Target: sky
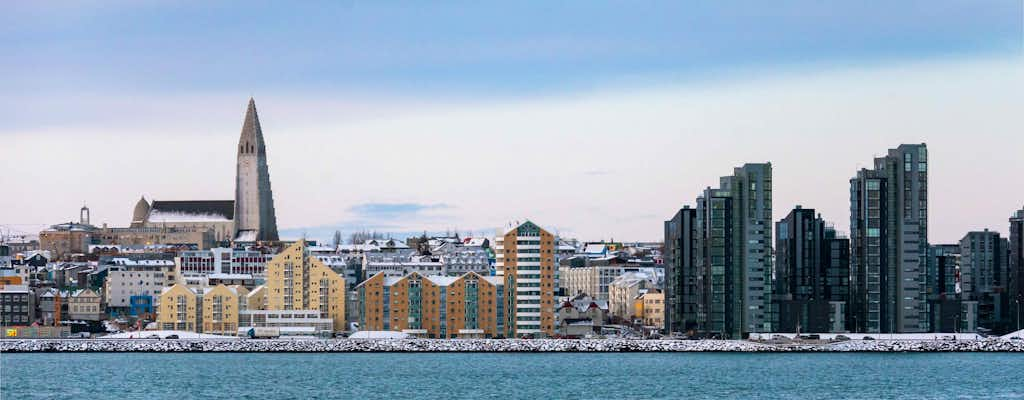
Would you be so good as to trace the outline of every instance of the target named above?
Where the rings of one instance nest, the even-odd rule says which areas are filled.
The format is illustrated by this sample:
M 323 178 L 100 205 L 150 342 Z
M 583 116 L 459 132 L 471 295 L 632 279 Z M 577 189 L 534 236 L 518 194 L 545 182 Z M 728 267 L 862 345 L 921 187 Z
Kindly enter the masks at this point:
M 235 149 L 248 97 L 255 97 L 266 141 L 279 228 L 283 236 L 328 239 L 334 231 L 378 230 L 400 236 L 423 231 L 486 235 L 510 221 L 531 220 L 562 235 L 587 240 L 661 240 L 664 221 L 743 162 L 773 162 L 774 218 L 781 219 L 796 205 L 817 210 L 843 232 L 849 224 L 849 177 L 899 143 L 928 143 L 930 155 L 930 242 L 949 244 L 973 229 L 1006 231 L 1010 214 L 1024 206 L 1024 119 L 1024 13 L 1021 0 L 965 1 L 885 1 L 677 2 L 417 2 L 204 2 L 68 1 L 8 3 L 0 17 L 0 186 L 10 189 L 0 199 L 0 232 L 35 233 L 44 226 L 75 219 L 82 204 L 90 206 L 93 224 L 127 225 L 136 200 L 229 199 L 233 196 Z

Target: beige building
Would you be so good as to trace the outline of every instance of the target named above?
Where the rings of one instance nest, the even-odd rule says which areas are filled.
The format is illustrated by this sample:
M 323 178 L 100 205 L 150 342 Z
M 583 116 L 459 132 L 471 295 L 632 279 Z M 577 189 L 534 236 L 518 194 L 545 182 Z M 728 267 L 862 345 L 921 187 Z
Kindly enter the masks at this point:
M 573 296 L 585 294 L 599 300 L 608 300 L 609 294 L 609 286 L 614 279 L 627 272 L 638 272 L 643 268 L 635 264 L 629 264 L 627 260 L 621 257 L 612 256 L 597 258 L 591 258 L 584 256 L 578 256 L 561 260 L 559 270 L 559 284 L 566 295 Z
M 93 231 L 97 228 L 88 225 L 70 223 L 54 225 L 48 229 L 39 232 L 40 250 L 49 252 L 54 260 L 64 259 L 69 256 L 75 254 L 84 254 L 88 251 L 88 247 L 92 242 Z
M 557 240 L 555 236 L 530 221 L 526 221 L 499 232 L 495 240 L 496 272 L 504 278 L 506 311 L 505 337 L 538 336 L 554 336 L 555 302 L 554 298 L 556 257 L 555 251 Z
M 160 297 L 157 315 L 157 326 L 163 330 L 175 330 L 195 332 L 200 332 L 202 325 L 202 296 L 195 291 L 182 284 L 175 284 L 174 286 L 164 289 Z
M 251 290 L 246 296 L 246 300 L 243 305 L 245 306 L 244 310 L 267 310 L 267 289 L 265 285 L 261 285 Z
M 655 278 L 649 274 L 640 272 L 631 272 L 622 275 L 615 279 L 609 286 L 609 311 L 612 317 L 622 320 L 630 320 L 637 315 L 635 299 L 649 289 L 656 288 L 655 282 Z
M 180 230 L 209 231 L 211 236 L 210 240 L 219 242 L 229 241 L 233 238 L 235 226 L 233 218 L 234 208 L 234 200 L 184 201 L 154 201 L 150 203 L 143 197 L 136 204 L 133 211 L 131 228 L 136 229 L 146 228 L 151 229 L 171 228 Z M 210 247 L 203 247 L 199 249 L 205 249 Z
M 105 313 L 102 304 L 101 296 L 93 290 L 87 289 L 84 289 L 73 292 L 68 300 L 68 308 L 69 318 L 73 320 L 98 321 L 102 320 Z
M 66 223 L 52 226 L 48 229 L 40 232 L 40 249 L 51 252 L 54 260 L 65 259 L 74 254 L 86 254 L 90 252 L 90 246 L 98 245 L 103 246 L 140 246 L 164 244 L 187 245 L 194 246 L 200 249 L 210 248 L 213 242 L 213 234 L 209 229 L 178 227 L 150 227 L 124 228 L 96 227 L 88 224 Z
M 211 334 L 224 335 L 236 335 L 239 324 L 239 314 L 244 308 L 243 303 L 247 297 L 248 292 L 243 286 L 227 286 L 220 284 L 210 288 L 204 289 L 202 304 L 203 313 L 202 320 L 202 332 Z
M 642 325 L 660 330 L 664 329 L 664 316 L 665 312 L 664 305 L 664 294 L 661 290 L 653 289 L 647 289 L 645 293 L 640 294 L 636 299 L 634 308 L 636 313 L 633 317 L 642 321 Z
M 334 332 L 346 331 L 345 316 L 346 285 L 344 278 L 326 266 L 317 258 L 309 254 L 304 241 L 299 241 L 290 246 L 267 263 L 266 270 L 266 310 L 275 311 L 315 311 L 323 318 L 332 319 Z
M 185 245 L 193 245 L 200 249 L 210 248 L 214 240 L 213 232 L 209 227 L 199 226 L 147 225 L 135 224 L 127 228 L 112 228 L 105 225 L 98 227 L 90 224 L 88 207 L 82 207 L 79 222 L 69 222 L 50 226 L 47 230 L 40 231 L 39 250 L 49 251 L 53 260 L 65 259 L 76 254 L 88 254 L 92 245 L 111 246 L 130 246 L 168 244 Z

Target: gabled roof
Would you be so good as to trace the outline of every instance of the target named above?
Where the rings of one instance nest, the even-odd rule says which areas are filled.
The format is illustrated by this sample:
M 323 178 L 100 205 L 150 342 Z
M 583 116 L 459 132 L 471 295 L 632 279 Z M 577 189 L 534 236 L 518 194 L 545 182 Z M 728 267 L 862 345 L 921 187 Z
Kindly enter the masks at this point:
M 485 237 L 465 237 L 462 243 L 466 246 L 482 246 L 485 244 L 489 243 L 489 239 Z
M 504 230 L 500 232 L 502 236 L 506 235 L 521 228 L 524 228 L 532 230 L 536 230 L 546 232 L 548 232 L 542 228 L 538 225 L 529 220 L 525 220 L 524 222 L 520 223 L 518 221 L 513 223 L 508 224 Z
M 79 297 L 83 295 L 86 295 L 99 297 L 99 294 L 94 291 L 90 289 L 79 289 L 72 293 L 70 297 Z

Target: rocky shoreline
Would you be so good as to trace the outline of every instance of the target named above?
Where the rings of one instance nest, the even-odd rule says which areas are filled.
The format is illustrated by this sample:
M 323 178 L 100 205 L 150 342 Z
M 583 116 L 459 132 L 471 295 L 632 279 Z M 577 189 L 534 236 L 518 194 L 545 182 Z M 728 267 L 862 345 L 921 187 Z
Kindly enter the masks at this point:
M 634 340 L 616 339 L 570 340 L 416 339 L 348 339 L 306 340 L 265 340 L 231 339 L 176 340 L 138 339 L 123 340 L 111 339 L 67 339 L 63 340 L 45 339 L 2 339 L 0 343 L 0 353 L 27 352 L 766 352 L 770 353 L 787 352 L 1024 352 L 1024 341 L 998 340 L 945 341 L 933 340 L 896 340 L 850 341 L 827 343 L 800 343 L 770 344 L 750 341 L 714 340 L 688 341 L 684 340 Z

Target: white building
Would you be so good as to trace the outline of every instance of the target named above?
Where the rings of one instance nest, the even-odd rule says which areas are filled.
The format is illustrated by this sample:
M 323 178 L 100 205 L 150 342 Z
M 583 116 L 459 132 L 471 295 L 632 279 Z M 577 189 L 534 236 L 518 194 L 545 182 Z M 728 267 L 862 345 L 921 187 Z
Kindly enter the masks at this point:
M 387 277 L 401 277 L 413 272 L 417 272 L 424 276 L 433 275 L 444 275 L 444 265 L 439 258 L 430 256 L 413 255 L 412 253 L 365 253 L 363 260 L 363 280 L 380 272 L 384 272 Z
M 104 290 L 107 307 L 117 309 L 128 309 L 131 305 L 131 296 L 150 296 L 154 304 L 158 301 L 162 288 L 172 286 L 176 282 L 175 265 L 173 261 L 167 260 L 133 260 L 122 258 L 114 258 L 108 268 L 108 274 Z
M 176 266 L 182 276 L 193 277 L 199 277 L 214 274 L 240 274 L 251 275 L 259 283 L 265 280 L 265 267 L 267 262 L 273 258 L 274 254 L 266 254 L 253 250 L 244 250 L 228 248 L 214 248 L 209 250 L 187 251 L 181 252 L 179 256 L 174 258 Z
M 437 247 L 432 249 L 431 252 L 434 256 L 439 256 L 444 268 L 445 275 L 456 276 L 460 276 L 468 272 L 474 272 L 485 276 L 489 275 L 492 268 L 489 259 L 488 250 L 480 246 L 476 246 L 464 245 L 460 243 L 454 243 L 446 242 Z

